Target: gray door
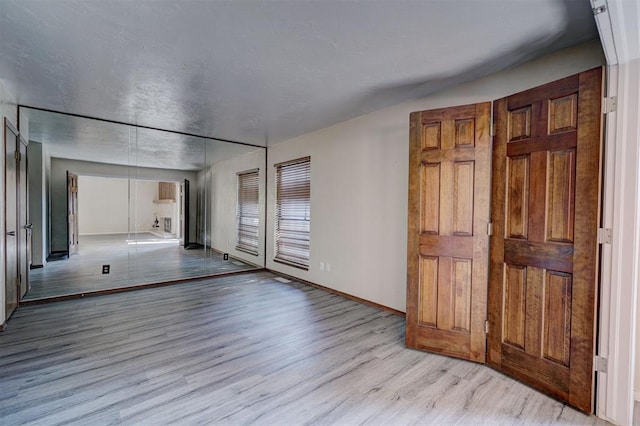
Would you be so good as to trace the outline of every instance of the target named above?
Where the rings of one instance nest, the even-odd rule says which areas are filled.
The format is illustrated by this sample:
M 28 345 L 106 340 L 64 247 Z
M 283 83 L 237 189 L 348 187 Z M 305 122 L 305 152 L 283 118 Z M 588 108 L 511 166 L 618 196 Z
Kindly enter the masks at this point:
M 67 204 L 68 208 L 67 223 L 68 236 L 67 239 L 67 253 L 69 256 L 74 253 L 77 253 L 78 249 L 79 236 L 78 227 L 78 176 L 68 171 L 67 172 Z
M 4 129 L 5 185 L 5 242 L 6 246 L 5 259 L 6 268 L 5 273 L 6 309 L 6 319 L 8 319 L 16 308 L 18 303 L 19 273 L 19 253 L 17 205 L 16 157 L 16 150 L 18 142 L 18 133 L 15 127 L 5 118 Z
M 190 225 L 189 214 L 190 214 L 189 207 L 190 200 L 189 199 L 190 184 L 189 180 L 185 179 L 184 181 L 183 192 L 183 244 L 184 248 L 188 248 L 190 243 L 189 240 Z
M 31 230 L 32 226 L 29 222 L 28 201 L 28 185 L 27 180 L 28 173 L 27 169 L 28 165 L 27 156 L 27 141 L 20 137 L 18 146 L 19 148 L 19 155 L 17 156 L 18 178 L 18 227 L 17 231 L 19 234 L 18 244 L 19 256 L 19 268 L 20 284 L 19 297 L 20 299 L 25 295 L 29 288 L 29 283 L 28 278 L 31 261 Z

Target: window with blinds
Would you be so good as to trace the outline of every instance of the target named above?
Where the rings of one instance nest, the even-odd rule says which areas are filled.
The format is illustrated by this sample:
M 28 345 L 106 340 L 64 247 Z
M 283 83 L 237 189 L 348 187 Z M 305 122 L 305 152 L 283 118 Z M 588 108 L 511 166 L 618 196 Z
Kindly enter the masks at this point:
M 305 269 L 309 268 L 310 238 L 310 157 L 307 157 L 275 165 L 276 169 L 275 247 L 275 260 Z
M 238 173 L 237 178 L 237 230 L 236 249 L 251 254 L 258 255 L 258 250 L 259 242 L 258 238 L 259 226 L 259 169 L 252 170 Z

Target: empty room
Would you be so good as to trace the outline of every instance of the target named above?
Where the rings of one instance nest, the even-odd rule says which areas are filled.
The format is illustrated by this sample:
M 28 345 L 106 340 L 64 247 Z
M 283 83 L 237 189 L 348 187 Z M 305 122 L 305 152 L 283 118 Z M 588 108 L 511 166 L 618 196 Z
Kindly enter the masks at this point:
M 436 424 L 640 424 L 638 276 L 640 269 L 640 4 L 634 0 L 516 0 L 159 1 L 1 0 L 0 5 L 0 117 L 2 121 L 0 279 L 0 425 L 133 424 Z

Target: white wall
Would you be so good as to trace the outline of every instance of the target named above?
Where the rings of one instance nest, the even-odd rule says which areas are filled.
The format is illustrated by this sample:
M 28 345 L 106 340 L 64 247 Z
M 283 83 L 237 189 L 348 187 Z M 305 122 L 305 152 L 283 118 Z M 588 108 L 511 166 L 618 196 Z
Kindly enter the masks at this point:
M 144 180 L 130 180 L 130 186 L 131 201 L 130 206 L 130 229 L 134 232 L 151 232 L 154 219 L 157 215 L 158 218 L 164 216 L 163 214 L 158 214 L 162 208 L 161 206 L 165 206 L 169 207 L 169 213 L 171 210 L 169 205 L 160 205 L 154 202 L 158 199 L 159 186 L 158 181 Z
M 493 100 L 601 65 L 605 62 L 599 43 L 594 41 L 576 47 L 564 50 L 517 67 L 442 91 L 427 98 L 403 103 L 273 145 L 268 149 L 267 244 L 267 268 L 297 277 L 401 311 L 405 311 L 406 285 L 406 270 L 409 112 Z M 305 156 L 311 156 L 311 240 L 310 269 L 306 271 L 274 262 L 273 220 L 274 214 L 274 164 Z M 320 261 L 330 265 L 330 272 L 319 270 Z
M 1 126 L 4 128 L 4 120 L 5 116 L 14 126 L 17 126 L 17 111 L 16 100 L 13 94 L 10 93 L 6 87 L 3 80 L 0 79 L 0 120 L 2 120 Z M 0 238 L 0 272 L 1 270 L 0 279 L 0 329 L 4 322 L 6 315 L 5 306 L 6 302 L 5 285 L 5 253 L 4 238 Z M 4 214 L 4 208 L 0 208 L 0 225 L 3 229 L 2 236 L 6 231 L 4 225 L 5 221 Z M 0 188 L 4 188 L 4 173 L 0 173 Z M 0 170 L 4 170 L 4 156 L 1 156 L 0 163 Z M 5 199 L 3 191 L 1 200 Z M 1 143 L 5 144 L 3 138 Z
M 254 169 L 259 169 L 259 196 L 260 214 L 259 241 L 264 241 L 265 232 L 264 209 L 265 177 L 265 150 L 258 149 L 249 153 L 213 164 L 210 169 L 211 199 L 211 246 L 215 249 L 228 253 L 235 257 L 260 266 L 264 265 L 264 245 L 260 243 L 257 256 L 252 255 L 235 249 L 237 230 L 236 218 L 237 198 L 237 173 Z
M 121 178 L 109 178 L 80 175 L 78 179 L 78 201 L 79 231 L 80 235 L 112 234 L 125 233 L 148 232 L 152 230 L 153 221 L 157 217 L 160 222 L 160 230 L 163 226 L 161 218 L 166 217 L 171 218 L 174 227 L 178 219 L 176 213 L 176 203 L 158 204 L 158 181 L 148 180 L 132 180 Z
M 45 167 L 43 155 L 43 147 L 41 143 L 30 141 L 27 149 L 28 161 L 29 221 L 33 226 L 31 242 L 32 257 L 31 262 L 32 265 L 44 265 L 46 261 L 46 251 L 45 247 L 46 240 L 44 234 L 46 228 L 45 181 Z
M 78 176 L 78 221 L 80 235 L 127 233 L 129 229 L 129 183 L 128 179 L 107 178 L 88 176 Z

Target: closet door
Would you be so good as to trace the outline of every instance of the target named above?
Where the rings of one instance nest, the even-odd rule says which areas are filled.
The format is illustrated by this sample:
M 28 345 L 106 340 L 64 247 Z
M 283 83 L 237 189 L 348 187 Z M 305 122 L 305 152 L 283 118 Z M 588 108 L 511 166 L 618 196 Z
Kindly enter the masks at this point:
M 4 117 L 4 182 L 5 196 L 4 200 L 5 258 L 5 316 L 0 323 L 0 327 L 11 315 L 18 306 L 20 283 L 20 270 L 19 265 L 20 251 L 18 221 L 18 194 L 17 177 L 18 161 L 17 150 L 19 142 L 19 134 L 16 128 Z
M 408 270 L 406 336 L 407 346 L 484 363 L 486 346 L 485 327 L 487 300 L 488 246 L 487 227 L 489 216 L 491 138 L 490 134 L 491 104 L 486 103 L 411 113 L 410 122 L 409 226 L 408 235 Z
M 494 233 L 491 242 L 491 258 L 489 292 L 488 364 L 546 393 L 587 412 L 592 412 L 593 390 L 593 371 L 598 253 L 597 240 L 600 206 L 600 175 L 602 70 L 598 68 L 498 100 L 494 104 L 495 136 L 493 154 L 492 218 Z

